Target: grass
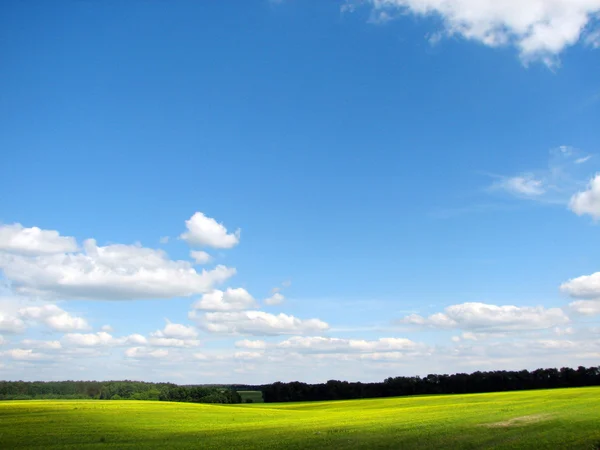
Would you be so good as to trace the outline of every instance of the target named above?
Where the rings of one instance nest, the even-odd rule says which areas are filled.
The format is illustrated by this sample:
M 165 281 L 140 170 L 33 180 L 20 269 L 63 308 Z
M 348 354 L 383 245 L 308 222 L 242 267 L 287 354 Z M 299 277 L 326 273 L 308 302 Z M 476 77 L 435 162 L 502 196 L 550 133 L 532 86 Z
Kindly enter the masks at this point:
M 189 448 L 218 449 L 238 448 L 251 449 L 302 449 L 306 448 L 365 449 L 450 449 L 454 448 L 475 449 L 485 448 L 504 449 L 571 449 L 597 450 L 600 444 L 600 388 L 578 388 L 572 389 L 465 395 L 433 396 L 309 403 L 213 405 L 140 401 L 0 401 L 0 448 L 77 449 Z
M 251 400 L 251 403 L 264 403 L 262 391 L 237 391 L 241 398 L 243 403 L 246 403 L 247 400 Z

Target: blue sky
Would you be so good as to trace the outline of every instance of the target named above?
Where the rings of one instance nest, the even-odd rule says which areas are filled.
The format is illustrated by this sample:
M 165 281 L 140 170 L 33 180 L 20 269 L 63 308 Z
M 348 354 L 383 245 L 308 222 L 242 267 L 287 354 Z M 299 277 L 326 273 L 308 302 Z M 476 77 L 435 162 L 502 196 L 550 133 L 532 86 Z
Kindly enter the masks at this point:
M 0 169 L 0 379 L 64 379 L 129 378 L 183 382 L 267 382 L 279 380 L 323 381 L 332 378 L 371 381 L 389 376 L 492 369 L 596 364 L 600 355 L 600 258 L 597 251 L 600 213 L 600 24 L 600 0 L 514 2 L 407 0 L 366 1 L 260 0 L 228 3 L 83 1 L 10 3 L 0 5 L 0 148 L 3 154 Z M 206 251 L 211 259 L 196 263 L 190 251 Z

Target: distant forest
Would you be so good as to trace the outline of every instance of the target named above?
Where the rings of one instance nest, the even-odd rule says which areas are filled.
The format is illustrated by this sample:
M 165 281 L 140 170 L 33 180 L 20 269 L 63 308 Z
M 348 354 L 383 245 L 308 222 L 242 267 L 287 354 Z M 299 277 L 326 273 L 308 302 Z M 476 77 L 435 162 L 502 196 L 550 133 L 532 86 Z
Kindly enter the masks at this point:
M 92 399 L 115 400 L 151 400 L 185 402 L 230 404 L 231 403 L 241 403 L 241 398 L 235 390 L 226 387 L 206 386 L 180 386 L 170 383 L 152 383 L 132 381 L 110 381 L 106 382 L 92 381 L 52 381 L 48 382 L 0 381 L 0 400 L 55 399 Z
M 366 383 L 331 380 L 321 384 L 310 384 L 299 382 L 284 383 L 280 382 L 262 385 L 229 385 L 225 386 L 205 385 L 181 386 L 169 383 L 152 383 L 129 381 L 112 381 L 106 382 L 88 381 L 35 382 L 13 381 L 0 381 L 0 400 L 35 399 L 105 399 L 114 400 L 129 399 L 231 404 L 241 402 L 241 397 L 236 391 L 261 390 L 265 402 L 287 402 L 353 399 L 435 394 L 457 394 L 593 386 L 600 385 L 600 367 L 580 367 L 576 369 L 571 368 L 512 371 L 497 371 L 436 375 L 388 378 L 380 383 Z

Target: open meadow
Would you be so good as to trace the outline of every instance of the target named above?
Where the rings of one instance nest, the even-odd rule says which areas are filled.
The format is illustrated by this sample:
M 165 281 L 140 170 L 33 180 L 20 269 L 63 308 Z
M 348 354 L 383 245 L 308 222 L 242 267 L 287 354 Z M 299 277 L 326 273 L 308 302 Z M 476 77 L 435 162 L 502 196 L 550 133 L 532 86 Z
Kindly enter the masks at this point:
M 560 449 L 565 448 L 592 450 L 600 448 L 600 388 L 572 388 L 564 389 L 461 395 L 448 395 L 304 403 L 216 405 L 144 401 L 60 401 L 44 400 L 0 402 L 0 449 L 36 448 L 53 449 L 128 448 L 284 448 L 288 449 L 319 448 L 353 449 L 426 448 Z

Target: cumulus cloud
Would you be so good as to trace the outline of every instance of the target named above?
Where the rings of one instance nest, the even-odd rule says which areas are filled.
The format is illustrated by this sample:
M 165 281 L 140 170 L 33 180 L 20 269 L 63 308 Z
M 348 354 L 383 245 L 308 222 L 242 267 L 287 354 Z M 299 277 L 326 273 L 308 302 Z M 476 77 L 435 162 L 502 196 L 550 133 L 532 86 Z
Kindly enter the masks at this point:
M 267 347 L 267 343 L 265 341 L 259 340 L 240 340 L 235 343 L 236 348 L 253 349 L 264 349 Z
M 523 61 L 539 60 L 549 65 L 555 64 L 557 55 L 570 46 L 574 45 L 583 37 L 586 44 L 594 46 L 597 41 L 594 37 L 598 31 L 593 18 L 600 12 L 600 0 L 529 0 L 525 2 L 518 0 L 365 0 L 372 8 L 372 22 L 384 22 L 404 13 L 410 13 L 415 15 L 439 17 L 442 21 L 444 33 L 449 36 L 457 35 L 467 39 L 476 41 L 490 47 L 496 47 L 512 45 L 517 48 Z M 353 10 L 353 6 L 361 1 L 349 0 L 345 10 Z
M 200 345 L 200 341 L 196 339 L 198 333 L 196 329 L 192 327 L 173 323 L 167 320 L 166 326 L 162 330 L 158 330 L 150 334 L 148 341 L 149 346 L 166 347 L 177 347 L 181 348 L 196 347 Z
M 77 243 L 75 238 L 62 236 L 56 231 L 52 230 L 43 230 L 37 227 L 27 228 L 18 223 L 10 225 L 0 225 L 0 251 L 32 256 L 39 255 L 72 252 L 77 251 Z
M 217 290 L 204 294 L 198 301 L 193 304 L 193 308 L 196 309 L 210 311 L 231 311 L 251 309 L 257 306 L 255 299 L 243 288 L 227 288 L 226 291 Z
M 273 295 L 265 299 L 264 302 L 265 304 L 270 306 L 273 305 L 277 305 L 283 303 L 285 299 L 284 295 L 276 291 Z
M 60 350 L 62 347 L 61 342 L 56 340 L 52 341 L 48 341 L 36 340 L 25 339 L 21 341 L 20 346 L 26 348 L 30 349 L 53 350 Z
M 570 199 L 569 207 L 573 212 L 579 216 L 587 214 L 594 218 L 596 220 L 600 219 L 600 174 L 597 174 L 590 182 L 586 190 L 577 193 Z
M 188 261 L 171 261 L 163 251 L 142 247 L 138 245 L 120 245 L 98 246 L 93 238 L 84 242 L 84 252 L 71 254 L 66 253 L 31 257 L 19 255 L 0 254 L 0 267 L 4 272 L 5 277 L 10 280 L 17 293 L 54 296 L 66 299 L 124 300 L 133 299 L 168 298 L 186 296 L 206 292 L 235 274 L 235 269 L 219 265 L 214 270 L 197 272 Z
M 243 360 L 253 360 L 260 359 L 264 358 L 264 353 L 260 352 L 239 351 L 241 352 L 235 352 L 234 355 L 234 359 Z
M 569 307 L 575 312 L 579 314 L 586 315 L 600 315 L 600 300 L 579 300 L 581 301 L 576 301 L 569 304 Z
M 62 337 L 61 342 L 64 346 L 77 347 L 107 347 L 129 345 L 143 345 L 147 344 L 147 339 L 143 336 L 139 334 L 133 334 L 125 337 L 117 338 L 106 332 L 101 331 L 96 333 L 72 333 L 66 334 Z
M 288 349 L 300 352 L 346 352 L 353 353 L 355 352 L 364 353 L 391 352 L 424 350 L 426 346 L 404 338 L 381 338 L 377 340 L 343 339 L 339 338 L 317 337 L 306 337 L 296 336 L 283 341 L 276 346 L 281 349 Z
M 197 347 L 201 345 L 200 341 L 196 339 L 184 339 L 168 338 L 152 336 L 148 339 L 148 343 L 150 346 L 161 347 L 167 347 L 184 348 Z
M 14 360 L 21 361 L 39 361 L 50 360 L 54 359 L 54 356 L 42 353 L 36 352 L 32 349 L 24 349 L 16 348 L 18 349 L 13 349 L 2 352 L 2 354 L 10 357 Z
M 128 358 L 137 359 L 161 359 L 165 358 L 169 356 L 169 351 L 165 349 L 158 349 L 154 350 L 143 347 L 133 347 L 125 350 L 125 354 Z
M 73 316 L 56 305 L 44 305 L 42 306 L 38 306 L 26 307 L 19 310 L 20 317 L 26 320 L 31 320 L 45 325 L 55 331 L 66 332 L 81 330 L 86 330 L 90 328 L 86 320 L 80 317 Z
M 143 345 L 147 343 L 148 341 L 145 337 L 139 334 L 133 334 L 128 336 L 127 336 L 123 339 L 121 339 L 121 342 L 128 345 Z
M 20 318 L 4 314 L 4 313 L 0 312 L 0 332 L 9 333 L 20 333 L 25 331 L 26 327 L 25 323 Z
M 85 347 L 93 347 L 117 345 L 120 341 L 107 332 L 102 332 L 84 334 L 80 333 L 70 333 L 63 336 L 61 340 L 66 346 Z
M 500 306 L 480 303 L 465 303 L 447 307 L 444 312 L 438 313 L 425 317 L 415 314 L 405 317 L 401 322 L 409 324 L 437 328 L 496 331 L 509 331 L 545 329 L 568 323 L 569 319 L 561 309 L 557 308 L 547 309 L 541 306 L 535 307 Z
M 194 327 L 173 323 L 167 319 L 165 327 L 161 330 L 152 333 L 153 337 L 167 338 L 184 339 L 192 339 L 197 337 L 198 333 Z
M 597 272 L 590 275 L 577 277 L 564 283 L 560 286 L 561 291 L 574 298 L 587 299 L 600 299 L 600 272 Z
M 187 232 L 182 233 L 180 238 L 186 241 L 189 245 L 196 246 L 203 246 L 226 249 L 231 248 L 239 243 L 241 230 L 237 229 L 234 233 L 229 233 L 225 227 L 214 219 L 207 216 L 200 212 L 196 212 L 186 223 Z
M 200 341 L 195 339 L 198 333 L 194 328 L 168 322 L 165 328 L 154 332 L 148 337 L 138 334 L 133 334 L 121 337 L 116 337 L 107 332 L 103 331 L 92 333 L 72 333 L 66 334 L 61 338 L 61 343 L 64 347 L 71 348 L 105 348 L 112 347 L 133 346 L 137 348 L 146 347 L 150 348 L 157 347 L 189 348 L 200 346 Z
M 190 319 L 196 320 L 201 327 L 210 332 L 227 334 L 258 335 L 277 335 L 296 334 L 300 335 L 307 334 L 317 334 L 330 328 L 328 324 L 318 319 L 311 319 L 303 320 L 290 315 L 283 314 L 275 315 L 259 311 L 223 312 L 214 312 L 199 314 L 195 311 L 191 311 L 189 315 Z
M 197 251 L 194 250 L 190 251 L 190 256 L 194 259 L 195 263 L 200 265 L 209 263 L 212 259 L 211 255 L 206 252 L 202 251 Z

